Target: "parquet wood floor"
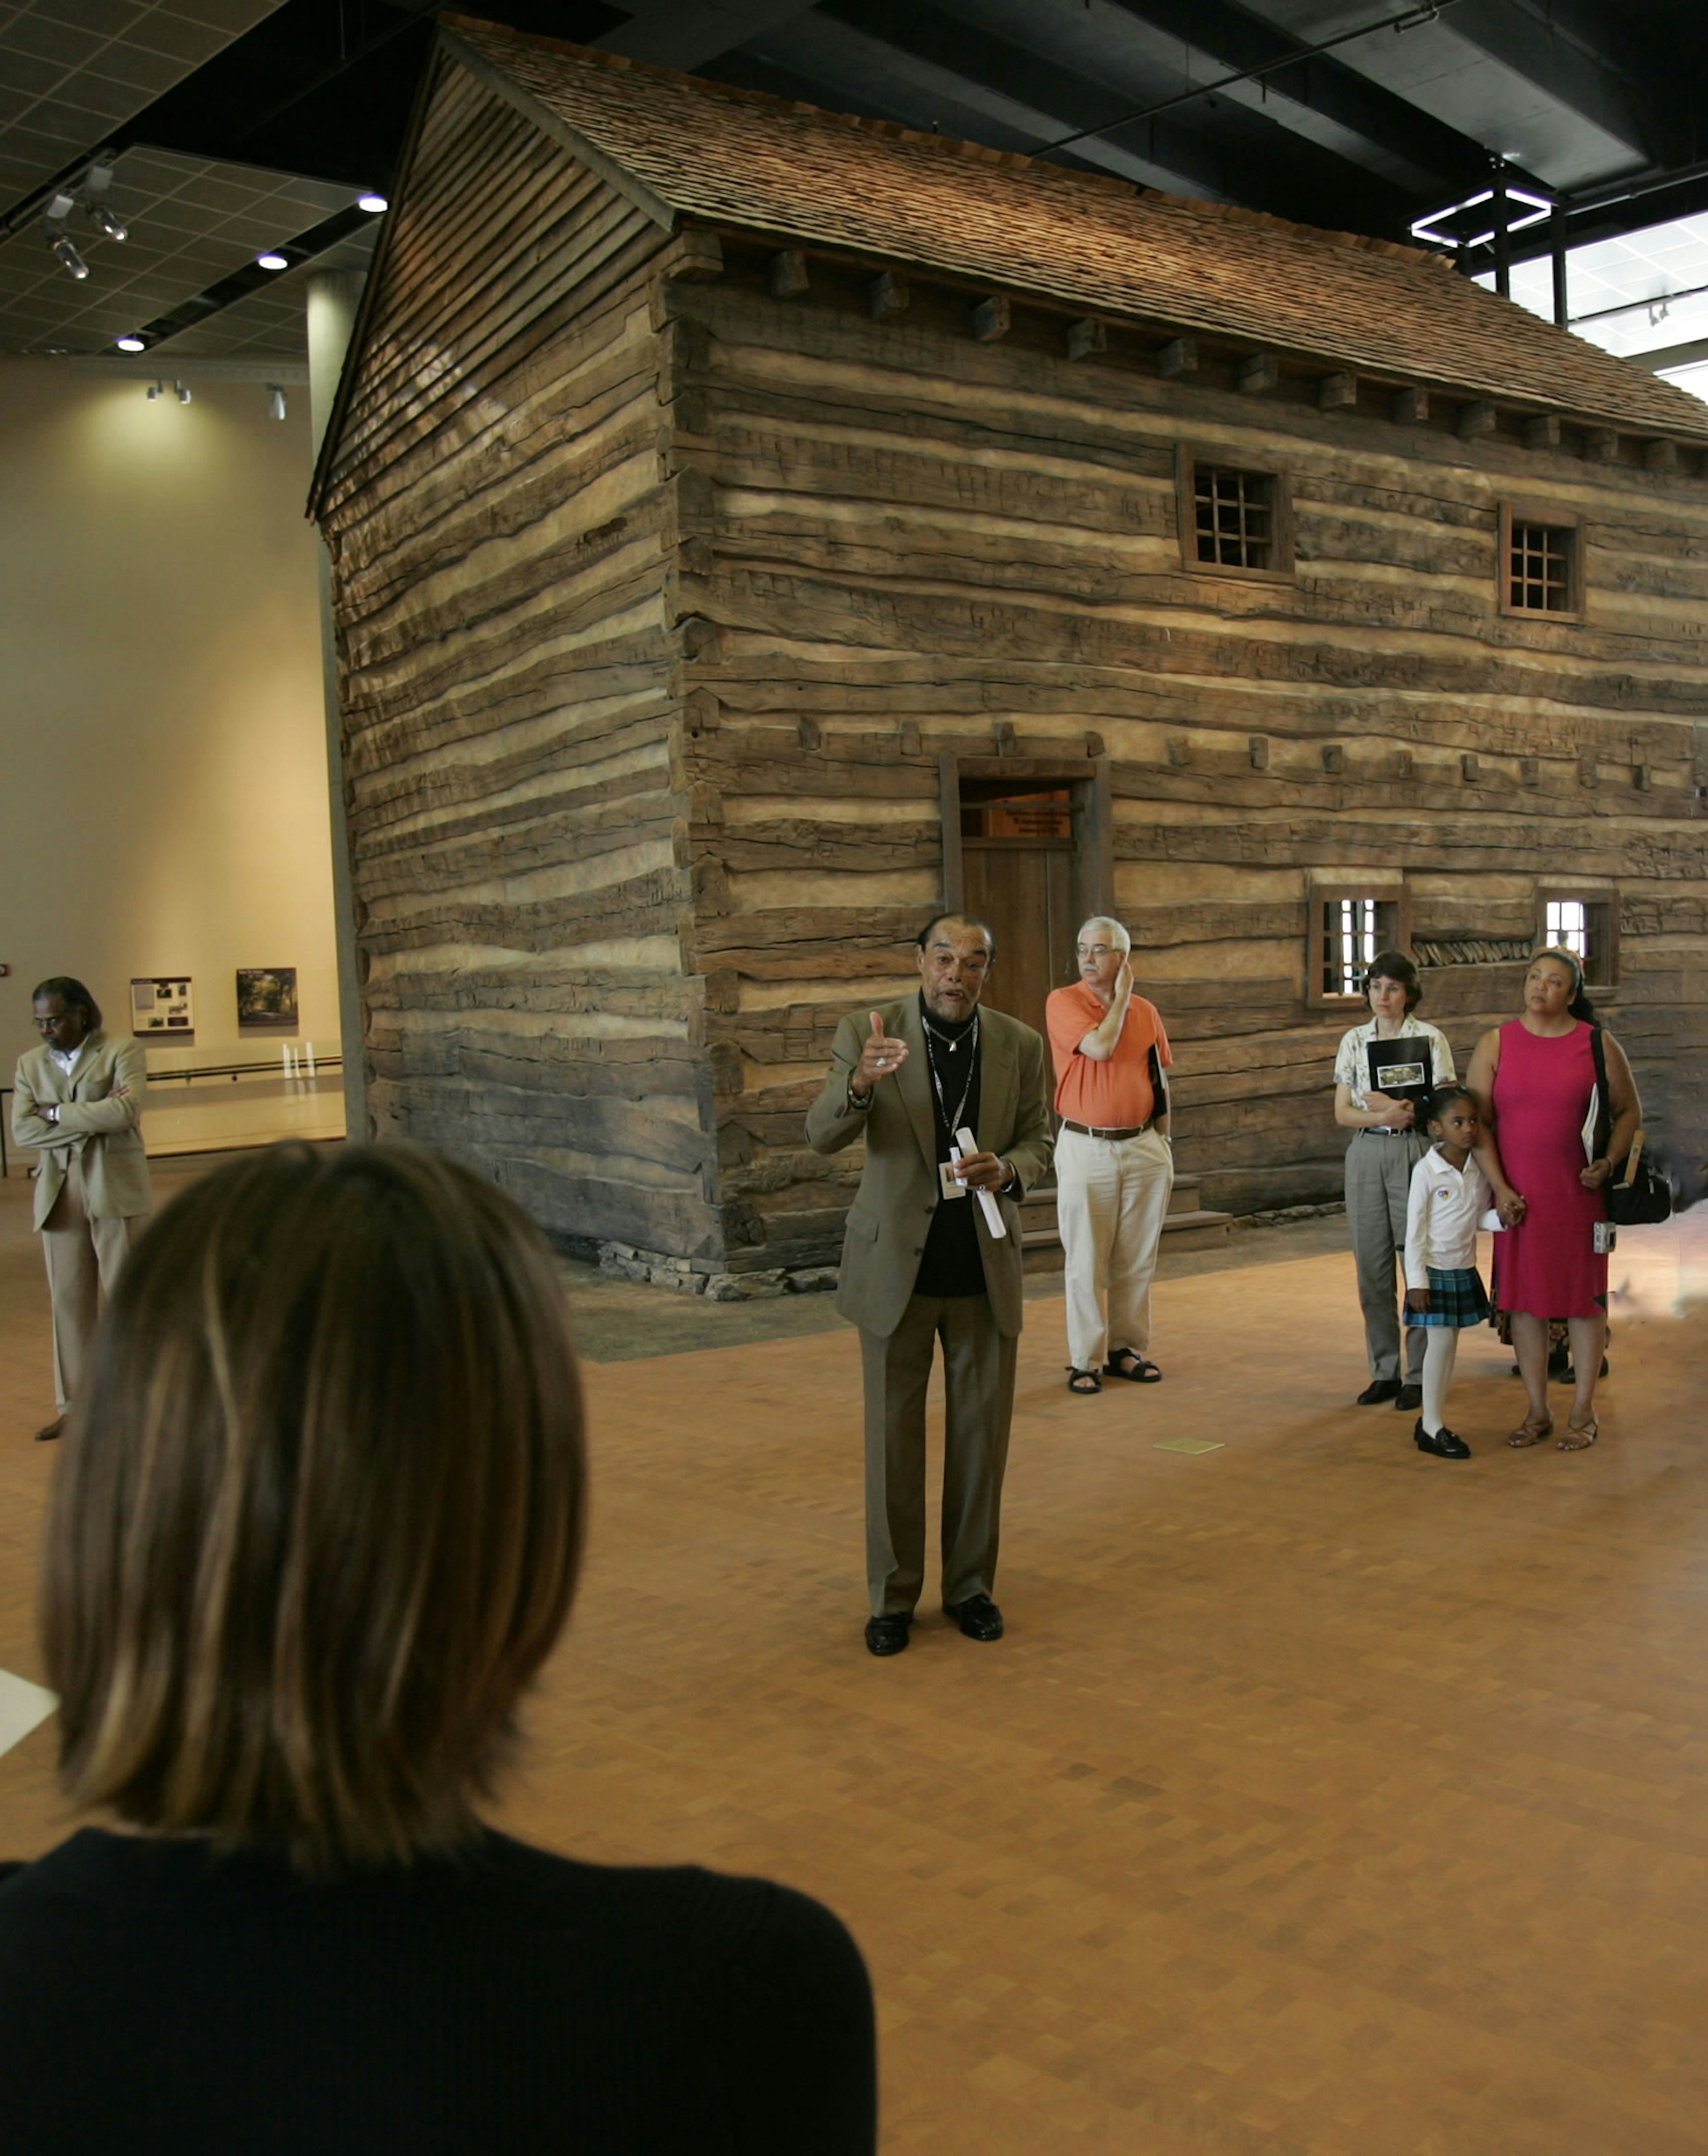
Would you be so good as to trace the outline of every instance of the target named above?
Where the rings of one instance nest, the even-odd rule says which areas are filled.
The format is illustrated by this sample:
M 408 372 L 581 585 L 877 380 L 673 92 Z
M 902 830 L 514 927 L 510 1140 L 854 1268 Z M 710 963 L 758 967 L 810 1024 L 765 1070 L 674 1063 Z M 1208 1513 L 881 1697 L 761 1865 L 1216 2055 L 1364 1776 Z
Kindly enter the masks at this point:
M 1452 1414 L 1476 1455 L 1459 1466 L 1417 1455 L 1406 1416 L 1346 1405 L 1364 1378 L 1351 1259 L 1325 1255 L 1162 1283 L 1155 1348 L 1167 1381 L 1077 1401 L 1063 1389 L 1059 1304 L 1028 1306 L 999 1585 L 1009 1636 L 983 1647 L 927 1614 L 905 1656 L 880 1664 L 861 1650 L 858 1355 L 846 1330 L 591 1367 L 596 1493 L 591 1558 L 577 1616 L 527 1712 L 528 1749 L 497 1816 L 512 1831 L 595 1859 L 698 1861 L 779 1876 L 824 1897 L 851 1922 L 873 1968 L 883 2035 L 885 2148 L 890 2156 L 1045 2156 L 1078 2149 L 1177 2156 L 1683 2156 L 1708 2145 L 1708 1482 L 1701 1473 L 1708 1219 L 1628 1239 L 1601 1445 L 1580 1458 L 1504 1447 L 1521 1399 L 1491 1335 L 1467 1337 Z M 39 1676 L 28 1621 L 33 1540 L 51 1459 L 28 1437 L 47 1409 L 45 1300 L 35 1250 L 8 1207 L 0 1238 L 0 1667 Z M 0 1760 L 0 1846 L 23 1856 L 57 1839 L 48 1724 Z M 1218 1442 L 1197 1456 L 1154 1449 L 1178 1434 Z

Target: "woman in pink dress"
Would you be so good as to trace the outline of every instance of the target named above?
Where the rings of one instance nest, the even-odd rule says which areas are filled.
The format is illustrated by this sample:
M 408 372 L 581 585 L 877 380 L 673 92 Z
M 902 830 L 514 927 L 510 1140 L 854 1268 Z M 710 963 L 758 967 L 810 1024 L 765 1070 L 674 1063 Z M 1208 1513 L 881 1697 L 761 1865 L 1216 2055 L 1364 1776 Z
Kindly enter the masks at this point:
M 1599 1432 L 1592 1403 L 1606 1342 L 1607 1257 L 1595 1249 L 1595 1227 L 1608 1218 L 1603 1188 L 1615 1162 L 1627 1154 L 1641 1119 L 1640 1102 L 1626 1056 L 1609 1033 L 1601 1033 L 1610 1100 L 1602 1104 L 1605 1143 L 1588 1159 L 1582 1137 L 1596 1083 L 1593 1009 L 1584 993 L 1581 964 L 1569 950 L 1547 949 L 1536 954 L 1526 973 L 1522 1015 L 1482 1035 L 1472 1056 L 1467 1081 L 1479 1103 L 1485 1134 L 1478 1155 L 1501 1203 L 1507 1230 L 1495 1240 L 1495 1306 L 1510 1317 L 1511 1336 L 1528 1396 L 1528 1414 L 1508 1437 L 1514 1447 L 1542 1443 L 1555 1430 L 1546 1394 L 1549 1321 L 1568 1322 L 1577 1388 L 1571 1417 L 1557 1449 L 1577 1451 L 1593 1445 Z

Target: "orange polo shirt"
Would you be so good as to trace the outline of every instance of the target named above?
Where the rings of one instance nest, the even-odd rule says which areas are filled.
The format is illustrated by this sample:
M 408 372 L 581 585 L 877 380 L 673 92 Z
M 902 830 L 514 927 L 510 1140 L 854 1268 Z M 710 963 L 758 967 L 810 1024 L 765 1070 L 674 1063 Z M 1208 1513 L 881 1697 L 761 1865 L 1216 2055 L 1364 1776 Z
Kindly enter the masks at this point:
M 1156 1105 L 1149 1065 L 1149 1050 L 1154 1043 L 1162 1067 L 1172 1067 L 1172 1050 L 1156 1006 L 1134 993 L 1112 1058 L 1100 1062 L 1080 1053 L 1079 1043 L 1104 1019 L 1106 1008 L 1090 989 L 1077 983 L 1051 992 L 1046 1002 L 1046 1025 L 1058 1081 L 1054 1104 L 1059 1115 L 1096 1129 L 1135 1127 L 1149 1121 Z

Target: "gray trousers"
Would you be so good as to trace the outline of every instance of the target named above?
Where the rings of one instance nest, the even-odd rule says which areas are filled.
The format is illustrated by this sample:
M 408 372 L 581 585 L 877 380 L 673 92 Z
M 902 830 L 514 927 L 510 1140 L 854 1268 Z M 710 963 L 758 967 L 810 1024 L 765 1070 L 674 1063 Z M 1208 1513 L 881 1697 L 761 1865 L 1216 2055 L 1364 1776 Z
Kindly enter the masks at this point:
M 1353 1133 L 1345 1157 L 1346 1203 L 1372 1378 L 1387 1381 L 1401 1379 L 1399 1308 L 1403 1292 L 1396 1261 L 1404 1245 L 1408 1193 L 1413 1168 L 1428 1149 L 1424 1134 L 1410 1131 L 1398 1136 L 1374 1135 L 1362 1131 Z M 1407 1328 L 1405 1380 L 1419 1383 L 1428 1329 L 1412 1326 Z
M 926 1402 L 936 1342 L 942 1342 L 946 1400 L 941 1531 L 942 1596 L 946 1604 L 992 1591 L 999 1541 L 1001 1499 L 1013 1409 L 1018 1342 L 1000 1333 L 986 1295 L 941 1298 L 912 1296 L 894 1333 L 885 1337 L 861 1329 L 864 1402 L 867 1568 L 872 1611 L 875 1615 L 911 1613 L 923 1589 L 926 1547 Z
M 101 1303 L 112 1291 L 132 1240 L 146 1225 L 146 1217 L 95 1219 L 87 1212 L 82 1163 L 74 1158 L 68 1164 L 65 1180 L 40 1233 L 51 1300 L 56 1405 L 63 1416 L 80 1391 Z

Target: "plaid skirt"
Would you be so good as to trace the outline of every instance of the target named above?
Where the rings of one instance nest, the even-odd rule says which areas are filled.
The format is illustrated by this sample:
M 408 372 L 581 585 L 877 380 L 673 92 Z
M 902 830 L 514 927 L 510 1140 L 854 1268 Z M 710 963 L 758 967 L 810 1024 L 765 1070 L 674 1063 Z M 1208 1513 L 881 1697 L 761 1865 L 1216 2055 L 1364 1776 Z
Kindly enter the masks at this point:
M 1474 1269 L 1444 1270 L 1428 1267 L 1430 1307 L 1422 1313 L 1408 1309 L 1404 1314 L 1406 1325 L 1466 1329 L 1485 1322 L 1490 1317 L 1490 1306 L 1479 1273 Z

